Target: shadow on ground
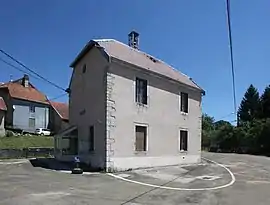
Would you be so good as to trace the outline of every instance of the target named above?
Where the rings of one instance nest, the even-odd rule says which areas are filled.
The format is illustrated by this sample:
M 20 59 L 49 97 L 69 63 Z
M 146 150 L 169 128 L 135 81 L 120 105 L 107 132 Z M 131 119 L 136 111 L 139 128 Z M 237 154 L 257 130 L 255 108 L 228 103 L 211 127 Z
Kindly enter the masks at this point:
M 46 169 L 55 170 L 59 171 L 62 170 L 66 171 L 70 171 L 75 167 L 75 163 L 69 162 L 63 162 L 58 160 L 54 158 L 34 158 L 36 159 L 31 159 L 29 160 L 32 166 L 34 167 L 38 167 Z M 79 163 L 79 167 L 85 172 L 92 172 L 103 171 L 100 169 L 94 168 L 84 163 Z

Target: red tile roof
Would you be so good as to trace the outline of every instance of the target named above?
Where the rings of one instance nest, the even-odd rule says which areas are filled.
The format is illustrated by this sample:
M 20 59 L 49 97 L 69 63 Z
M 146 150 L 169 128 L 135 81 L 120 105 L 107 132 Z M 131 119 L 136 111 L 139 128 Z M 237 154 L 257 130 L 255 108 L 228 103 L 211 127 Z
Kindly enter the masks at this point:
M 0 98 L 0 110 L 6 111 L 7 109 L 5 102 L 1 96 Z
M 30 82 L 28 87 L 24 87 L 22 84 L 22 79 L 18 79 L 18 80 L 0 85 L 0 89 L 4 88 L 8 89 L 9 93 L 12 98 L 15 98 L 30 101 L 46 104 L 48 104 L 49 103 L 45 95 L 39 91 L 38 91 Z
M 67 120 L 69 119 L 69 108 L 68 104 L 59 102 L 54 102 L 50 101 L 50 103 L 51 105 L 58 114 L 62 119 Z

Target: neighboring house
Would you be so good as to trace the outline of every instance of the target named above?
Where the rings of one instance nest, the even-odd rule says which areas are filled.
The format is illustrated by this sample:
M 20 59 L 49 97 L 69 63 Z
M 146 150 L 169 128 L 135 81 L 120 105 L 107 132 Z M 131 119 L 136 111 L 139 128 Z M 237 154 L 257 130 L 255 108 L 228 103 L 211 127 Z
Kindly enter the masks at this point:
M 50 105 L 45 95 L 36 89 L 29 81 L 29 76 L 24 74 L 23 78 L 13 81 L 6 83 L 0 85 L 0 95 L 4 100 L 7 107 L 7 111 L 6 115 L 5 122 L 6 127 L 13 129 L 17 129 L 22 130 L 28 132 L 34 132 L 36 128 L 47 128 L 49 120 L 49 109 Z
M 71 65 L 73 69 L 69 90 L 70 95 L 69 108 L 69 122 L 71 127 L 62 133 L 56 140 L 56 158 L 63 160 L 71 160 L 77 155 L 85 162 L 94 167 L 99 167 L 108 170 L 123 170 L 133 168 L 170 165 L 185 163 L 198 163 L 201 159 L 201 100 L 204 92 L 192 79 L 173 68 L 164 62 L 138 49 L 138 36 L 137 32 L 130 32 L 129 37 L 129 46 L 113 39 L 91 40 L 82 50 Z
M 6 105 L 2 97 L 0 97 L 0 137 L 5 135 L 5 131 L 4 124 L 5 116 L 7 109 Z
M 50 113 L 50 121 L 49 126 L 50 130 L 54 132 L 54 133 L 58 133 L 58 132 L 67 128 L 68 128 L 69 124 L 68 125 L 69 117 L 69 109 L 68 104 L 59 102 L 54 102 L 50 101 L 51 106 Z

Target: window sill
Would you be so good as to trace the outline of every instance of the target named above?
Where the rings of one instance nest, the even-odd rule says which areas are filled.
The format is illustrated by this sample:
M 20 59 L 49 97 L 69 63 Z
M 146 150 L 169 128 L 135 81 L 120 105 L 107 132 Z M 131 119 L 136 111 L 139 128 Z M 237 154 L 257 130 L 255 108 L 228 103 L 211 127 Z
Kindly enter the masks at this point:
M 187 155 L 188 153 L 188 151 L 182 150 L 179 151 L 180 154 L 184 154 Z
M 181 114 L 187 116 L 188 116 L 188 112 L 186 112 L 180 111 Z
M 148 104 L 144 104 L 142 103 L 136 102 L 136 106 L 143 107 L 149 108 L 148 107 L 150 106 Z
M 143 156 L 147 155 L 147 151 L 135 151 L 134 153 L 135 155 L 139 155 Z

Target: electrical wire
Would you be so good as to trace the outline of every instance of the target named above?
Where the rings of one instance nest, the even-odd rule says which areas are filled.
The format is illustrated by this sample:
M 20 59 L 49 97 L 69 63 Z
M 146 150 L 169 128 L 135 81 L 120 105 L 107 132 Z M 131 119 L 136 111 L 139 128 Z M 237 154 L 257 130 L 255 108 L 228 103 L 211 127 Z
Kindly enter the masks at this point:
M 31 69 L 15 58 L 6 52 L 4 50 L 0 49 L 0 52 L 7 56 L 9 58 L 14 61 L 21 66 L 30 72 L 34 74 L 40 78 L 41 79 L 55 87 L 61 90 L 65 91 L 67 90 L 58 85 L 50 81 L 36 72 Z
M 13 68 L 21 72 L 25 73 L 34 78 L 38 80 L 39 80 L 41 79 L 29 73 L 24 71 L 24 70 L 19 67 L 15 66 L 7 61 L 3 59 L 0 57 L 0 61 Z M 52 98 L 45 100 L 43 101 L 46 102 L 58 99 L 67 95 L 68 93 L 66 93 L 66 92 L 62 94 Z
M 48 99 L 48 101 L 52 101 L 58 99 L 67 95 L 67 93 L 63 93 L 65 94 L 62 94 L 58 96 Z
M 231 30 L 231 26 L 230 9 L 230 1 L 228 0 L 226 0 L 226 4 L 227 22 L 228 30 L 229 42 L 230 52 L 231 70 L 232 78 L 233 94 L 234 112 L 234 113 L 237 119 L 237 108 L 236 95 L 235 76 L 234 65 L 233 50 L 232 37 Z
M 0 57 L 0 61 L 13 68 L 23 73 L 25 73 L 34 78 L 38 80 L 41 80 L 39 78 L 27 72 L 26 72 L 22 69 L 16 66 L 15 66 L 12 64 L 6 61 Z

